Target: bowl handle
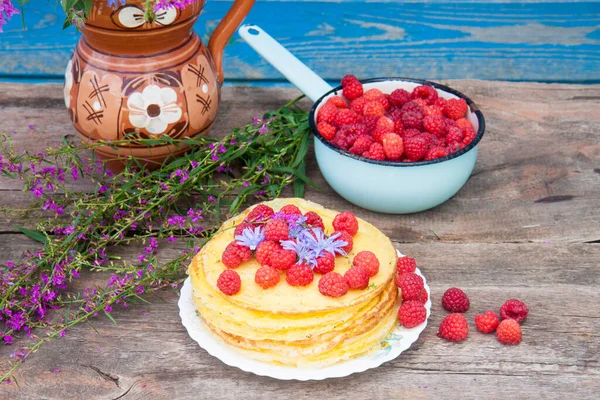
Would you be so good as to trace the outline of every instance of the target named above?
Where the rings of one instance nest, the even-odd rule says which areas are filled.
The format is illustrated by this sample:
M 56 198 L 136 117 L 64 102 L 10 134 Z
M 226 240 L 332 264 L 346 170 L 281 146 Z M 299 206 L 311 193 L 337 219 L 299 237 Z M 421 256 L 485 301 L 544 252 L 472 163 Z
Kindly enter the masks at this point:
M 314 101 L 333 88 L 313 71 L 292 54 L 266 32 L 256 25 L 244 25 L 238 30 L 239 34 L 247 43 L 288 80 L 313 101 Z

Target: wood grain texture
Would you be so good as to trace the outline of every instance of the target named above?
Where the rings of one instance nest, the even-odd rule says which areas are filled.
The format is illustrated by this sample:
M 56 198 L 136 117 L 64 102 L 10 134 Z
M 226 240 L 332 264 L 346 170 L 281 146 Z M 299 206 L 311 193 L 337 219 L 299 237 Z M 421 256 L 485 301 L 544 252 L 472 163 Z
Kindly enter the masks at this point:
M 389 76 L 406 76 L 429 79 L 489 79 L 572 82 L 598 82 L 600 65 L 600 2 L 462 2 L 456 3 L 421 1 L 410 2 L 366 1 L 258 1 L 245 22 L 260 25 L 324 78 L 335 81 L 350 71 L 362 77 Z M 24 31 L 19 18 L 14 18 L 5 28 L 0 40 L 0 78 L 11 79 L 61 80 L 70 54 L 78 38 L 75 29 L 61 30 L 64 17 L 61 10 L 51 2 L 36 2 L 35 7 L 27 6 L 25 17 L 28 29 Z M 230 82 L 282 82 L 281 76 L 236 36 L 227 48 L 225 58 L 225 75 Z M 205 41 L 228 9 L 232 1 L 210 1 L 195 28 Z
M 600 116 L 597 112 L 600 101 L 600 85 L 576 86 L 474 81 L 444 81 L 450 85 L 467 94 L 481 107 L 486 119 L 487 131 L 479 147 L 479 155 L 473 175 L 461 191 L 448 202 L 427 212 L 390 218 L 352 206 L 343 200 L 329 188 L 319 172 L 312 154 L 308 156 L 310 176 L 321 186 L 321 190 L 308 189 L 308 197 L 328 207 L 350 209 L 365 219 L 377 221 L 379 227 L 393 239 L 404 242 L 427 241 L 478 242 L 520 242 L 535 241 L 584 242 L 600 240 L 600 175 L 593 170 L 600 166 Z M 73 127 L 62 107 L 62 91 L 58 85 L 40 85 L 28 94 L 21 84 L 0 84 L 0 128 L 14 137 L 15 148 L 38 152 L 49 146 L 57 146 L 64 135 L 75 139 Z M 278 107 L 297 95 L 293 89 L 237 88 L 224 89 L 219 119 L 212 133 L 217 136 L 224 135 L 231 126 L 241 126 L 251 121 L 253 116 Z M 0 190 L 11 190 L 4 194 L 6 205 L 23 205 L 31 195 L 18 192 L 18 182 L 0 178 Z M 26 223 L 19 220 L 10 221 L 0 215 L 0 231 L 14 232 L 13 225 Z M 26 96 L 34 98 L 29 107 Z
M 445 398 L 502 398 L 502 387 L 519 388 L 519 398 L 563 398 L 592 399 L 600 386 L 600 335 L 596 325 L 600 314 L 598 308 L 586 305 L 600 302 L 600 296 L 595 288 L 599 281 L 596 264 L 600 254 L 600 246 L 588 244 L 561 246 L 537 244 L 502 244 L 396 243 L 397 249 L 416 257 L 431 286 L 434 301 L 429 326 L 412 348 L 384 366 L 352 377 L 318 382 L 283 382 L 246 373 L 227 366 L 210 356 L 188 337 L 179 320 L 176 294 L 168 292 L 149 298 L 152 304 L 130 305 L 127 310 L 117 309 L 114 314 L 118 328 L 103 316 L 93 321 L 93 327 L 81 326 L 69 332 L 65 338 L 50 343 L 28 360 L 17 374 L 21 387 L 5 386 L 5 398 L 32 399 L 42 397 L 49 399 L 86 398 L 113 399 L 123 395 L 125 399 L 208 398 L 221 399 L 241 397 L 251 399 L 269 398 L 287 399 L 294 395 L 343 399 L 351 393 L 357 398 L 437 398 L 445 394 Z M 465 316 L 472 322 L 474 315 L 487 309 L 496 309 L 508 298 L 517 297 L 528 303 L 532 311 L 523 326 L 524 341 L 515 347 L 501 346 L 494 337 L 477 333 L 472 323 L 470 337 L 462 344 L 452 344 L 436 337 L 437 327 L 446 314 L 438 303 L 443 291 L 452 284 L 462 288 L 471 296 L 472 306 Z M 15 238 L 8 252 L 25 247 L 25 243 Z M 122 255 L 132 257 L 141 249 L 127 249 Z M 4 345 L 0 350 L 3 359 L 12 349 Z M 172 249 L 160 254 L 167 258 Z
M 1 385 L 0 399 L 171 399 L 175 398 L 252 399 L 326 398 L 330 399 L 465 398 L 503 398 L 512 390 L 519 399 L 595 399 L 600 388 L 600 333 L 598 329 L 600 273 L 597 268 L 600 257 L 600 123 L 600 86 L 558 85 L 471 81 L 446 81 L 469 96 L 482 108 L 489 128 L 480 146 L 476 169 L 466 186 L 452 200 L 428 212 L 404 216 L 389 216 L 361 210 L 348 204 L 327 187 L 310 153 L 308 175 L 322 186 L 322 191 L 308 190 L 307 198 L 334 209 L 350 209 L 382 229 L 401 251 L 416 258 L 432 289 L 433 308 L 428 328 L 410 350 L 379 368 L 352 377 L 318 382 L 284 382 L 249 374 L 227 366 L 203 351 L 188 335 L 178 319 L 177 295 L 170 290 L 148 298 L 151 304 L 134 304 L 114 312 L 118 328 L 103 316 L 68 332 L 65 338 L 51 342 L 29 358 L 16 375 L 21 386 Z M 16 148 L 37 151 L 57 145 L 63 136 L 76 137 L 62 106 L 62 91 L 59 85 L 0 84 L 0 129 L 12 134 Z M 243 125 L 262 112 L 280 106 L 298 94 L 294 89 L 224 88 L 220 115 L 212 135 L 223 136 L 231 127 Z M 499 307 L 508 298 L 518 298 L 530 305 L 530 315 L 523 325 L 524 342 L 514 347 L 501 346 L 494 337 L 478 333 L 472 323 L 474 314 Z M 438 301 L 449 286 L 462 287 L 471 298 L 471 309 L 466 314 L 471 330 L 468 340 L 458 345 L 436 338 L 437 327 L 446 314 Z M 14 224 L 31 226 L 36 218 L 9 220 L 0 216 L 0 260 L 12 259 L 37 244 L 15 232 Z M 15 181 L 0 177 L 0 207 L 24 205 L 30 198 Z M 71 285 L 73 289 L 106 282 L 108 276 L 86 274 Z M 160 243 L 159 259 L 170 260 L 181 250 L 181 243 Z M 116 251 L 126 259 L 133 259 L 143 250 L 139 244 Z M 6 361 L 16 346 L 0 346 L 0 361 Z

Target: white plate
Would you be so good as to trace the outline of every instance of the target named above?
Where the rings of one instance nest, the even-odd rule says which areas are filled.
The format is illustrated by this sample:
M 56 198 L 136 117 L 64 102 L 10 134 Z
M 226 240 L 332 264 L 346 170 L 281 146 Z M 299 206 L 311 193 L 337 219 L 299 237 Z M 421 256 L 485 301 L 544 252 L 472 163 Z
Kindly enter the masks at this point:
M 334 365 L 321 368 L 302 368 L 274 365 L 254 360 L 238 352 L 212 333 L 198 315 L 192 297 L 192 287 L 189 277 L 184 282 L 178 303 L 180 310 L 180 317 L 190 336 L 194 340 L 211 355 L 217 358 L 226 364 L 257 375 L 270 377 L 282 380 L 322 380 L 328 378 L 342 377 L 376 367 L 397 357 L 414 343 L 427 325 L 427 321 L 412 329 L 406 329 L 398 324 L 396 328 L 381 344 L 381 349 L 376 352 Z M 431 311 L 430 289 L 425 278 L 417 267 L 416 273 L 423 278 L 429 298 L 425 305 L 427 312 L 427 318 L 429 318 Z M 398 251 L 399 256 L 403 255 Z

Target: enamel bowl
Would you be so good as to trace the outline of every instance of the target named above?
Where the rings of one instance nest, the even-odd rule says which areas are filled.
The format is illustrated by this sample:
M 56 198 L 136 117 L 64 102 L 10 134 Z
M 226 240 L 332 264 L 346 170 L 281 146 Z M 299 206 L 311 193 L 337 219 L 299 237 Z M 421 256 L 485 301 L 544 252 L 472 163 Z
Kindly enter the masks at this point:
M 420 85 L 430 85 L 437 89 L 439 96 L 446 99 L 461 98 L 465 99 L 469 107 L 466 118 L 472 123 L 477 134 L 474 140 L 467 146 L 459 151 L 442 158 L 426 161 L 408 163 L 371 160 L 336 147 L 322 136 L 316 128 L 316 118 L 319 110 L 329 97 L 341 94 L 341 86 L 333 89 L 325 94 L 315 102 L 310 112 L 309 119 L 314 135 L 314 144 L 317 162 L 324 177 L 330 186 L 341 196 L 353 204 L 366 209 L 383 213 L 400 214 L 420 212 L 442 204 L 456 194 L 466 182 L 471 174 L 477 158 L 477 145 L 485 132 L 485 123 L 483 115 L 476 105 L 465 95 L 444 85 L 428 81 L 408 78 L 377 78 L 361 81 L 365 90 L 376 88 L 387 94 L 399 88 L 409 91 Z

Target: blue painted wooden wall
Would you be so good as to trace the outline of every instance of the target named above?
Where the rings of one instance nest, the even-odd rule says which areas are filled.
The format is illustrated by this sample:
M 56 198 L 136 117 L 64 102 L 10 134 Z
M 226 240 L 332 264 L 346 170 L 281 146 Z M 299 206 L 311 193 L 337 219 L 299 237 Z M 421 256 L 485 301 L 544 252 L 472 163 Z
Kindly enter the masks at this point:
M 405 76 L 436 79 L 468 78 L 554 82 L 600 82 L 600 2 L 481 2 L 465 1 L 458 3 L 434 1 L 399 2 L 395 1 L 258 1 L 246 22 L 260 25 L 318 73 L 329 80 L 337 80 L 350 71 L 361 77 L 390 76 Z M 32 0 L 25 11 L 27 30 L 23 29 L 19 18 L 14 18 L 0 35 L 0 79 L 33 81 L 61 80 L 67 60 L 78 38 L 74 29 L 61 30 L 64 16 L 53 0 Z M 229 83 L 276 84 L 283 81 L 282 77 L 250 49 L 239 37 L 235 37 L 226 50 L 225 71 Z M 213 29 L 229 7 L 231 1 L 209 1 L 195 29 L 204 37 Z

